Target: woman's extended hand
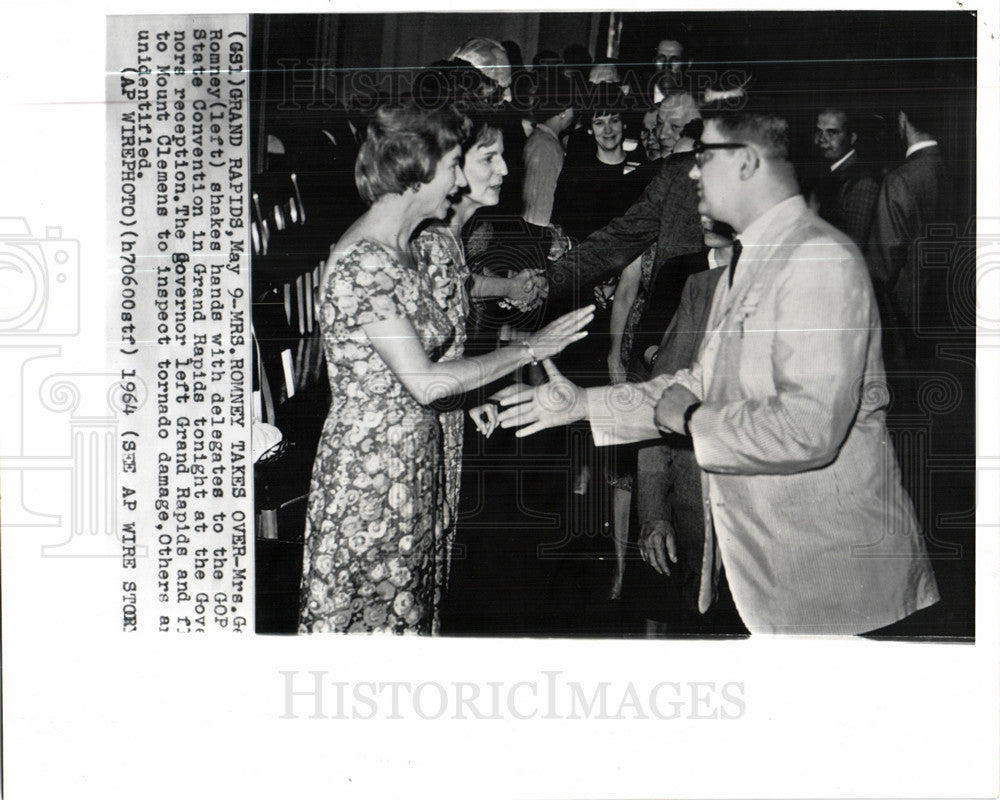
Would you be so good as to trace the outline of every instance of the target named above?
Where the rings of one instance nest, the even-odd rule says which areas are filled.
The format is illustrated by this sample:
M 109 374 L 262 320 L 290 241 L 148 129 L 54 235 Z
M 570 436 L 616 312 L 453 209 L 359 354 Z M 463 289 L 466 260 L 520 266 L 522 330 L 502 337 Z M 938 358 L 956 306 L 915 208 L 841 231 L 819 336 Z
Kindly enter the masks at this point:
M 489 438 L 498 426 L 498 415 L 499 413 L 497 404 L 493 402 L 489 402 L 468 410 L 469 415 L 479 432 L 487 438 Z
M 588 335 L 583 329 L 593 320 L 595 305 L 590 305 L 575 310 L 560 317 L 539 331 L 528 336 L 524 340 L 531 348 L 538 360 L 551 358 L 559 353 L 570 344 Z

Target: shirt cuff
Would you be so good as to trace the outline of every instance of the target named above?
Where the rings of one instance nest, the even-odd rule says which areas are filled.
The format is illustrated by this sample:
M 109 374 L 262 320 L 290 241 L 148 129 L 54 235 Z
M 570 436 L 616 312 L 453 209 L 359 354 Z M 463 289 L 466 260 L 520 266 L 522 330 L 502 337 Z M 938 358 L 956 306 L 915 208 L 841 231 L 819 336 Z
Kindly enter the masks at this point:
M 625 383 L 611 386 L 594 387 L 586 390 L 587 415 L 596 447 L 642 441 L 660 436 L 654 422 L 655 400 L 651 403 L 649 394 L 642 385 Z

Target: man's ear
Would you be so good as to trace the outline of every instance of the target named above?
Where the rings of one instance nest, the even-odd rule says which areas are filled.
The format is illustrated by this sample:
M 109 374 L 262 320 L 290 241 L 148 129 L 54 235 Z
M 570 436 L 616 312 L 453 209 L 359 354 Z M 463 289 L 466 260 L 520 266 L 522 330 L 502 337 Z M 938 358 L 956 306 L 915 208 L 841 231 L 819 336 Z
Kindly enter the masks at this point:
M 855 146 L 857 139 L 857 134 L 855 133 L 851 133 L 850 136 L 850 145 L 852 148 Z
M 746 147 L 741 150 L 739 155 L 740 161 L 740 168 L 739 175 L 741 180 L 747 180 L 753 176 L 760 167 L 761 162 L 760 156 L 754 147 Z

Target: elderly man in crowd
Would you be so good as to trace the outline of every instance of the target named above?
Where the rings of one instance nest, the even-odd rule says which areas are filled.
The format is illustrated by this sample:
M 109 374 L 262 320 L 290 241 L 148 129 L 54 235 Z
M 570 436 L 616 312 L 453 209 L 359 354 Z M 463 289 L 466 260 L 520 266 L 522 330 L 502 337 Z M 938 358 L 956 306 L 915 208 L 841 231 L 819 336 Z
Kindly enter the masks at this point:
M 693 367 L 637 384 L 579 390 L 546 361 L 552 383 L 510 394 L 500 421 L 506 427 L 526 425 L 518 436 L 588 418 L 597 445 L 649 440 L 665 432 L 690 436 L 703 480 L 709 555 L 718 556 L 741 619 L 752 633 L 859 634 L 886 627 L 938 601 L 938 591 L 910 499 L 902 489 L 895 454 L 886 432 L 880 322 L 865 261 L 851 240 L 810 211 L 800 193 L 788 152 L 788 122 L 771 114 L 744 113 L 710 119 L 697 148 L 691 178 L 697 181 L 700 212 L 732 226 L 738 237 L 728 276 L 718 283 L 709 316 L 709 328 Z
M 462 59 L 468 62 L 501 87 L 503 101 L 510 103 L 512 98 L 510 88 L 512 80 L 512 69 L 506 50 L 500 43 L 486 37 L 473 37 L 461 44 L 451 56 L 452 59 Z

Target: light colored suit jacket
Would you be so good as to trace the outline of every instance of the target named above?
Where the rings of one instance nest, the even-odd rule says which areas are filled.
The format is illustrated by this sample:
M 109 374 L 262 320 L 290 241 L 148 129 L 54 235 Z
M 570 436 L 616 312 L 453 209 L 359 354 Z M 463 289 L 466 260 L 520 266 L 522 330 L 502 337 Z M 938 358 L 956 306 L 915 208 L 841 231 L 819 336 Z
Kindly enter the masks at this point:
M 886 396 L 878 313 L 864 259 L 850 239 L 807 209 L 803 199 L 795 198 L 761 235 L 764 245 L 744 250 L 733 287 L 721 280 L 714 296 L 708 332 L 693 367 L 638 385 L 587 390 L 591 424 L 598 445 L 656 438 L 653 410 L 665 386 L 681 382 L 703 401 L 689 423 L 695 455 L 702 472 L 707 531 L 714 531 L 736 605 L 747 627 L 754 633 L 857 634 L 888 625 L 940 599 L 909 497 L 902 488 L 895 455 L 885 427 Z

